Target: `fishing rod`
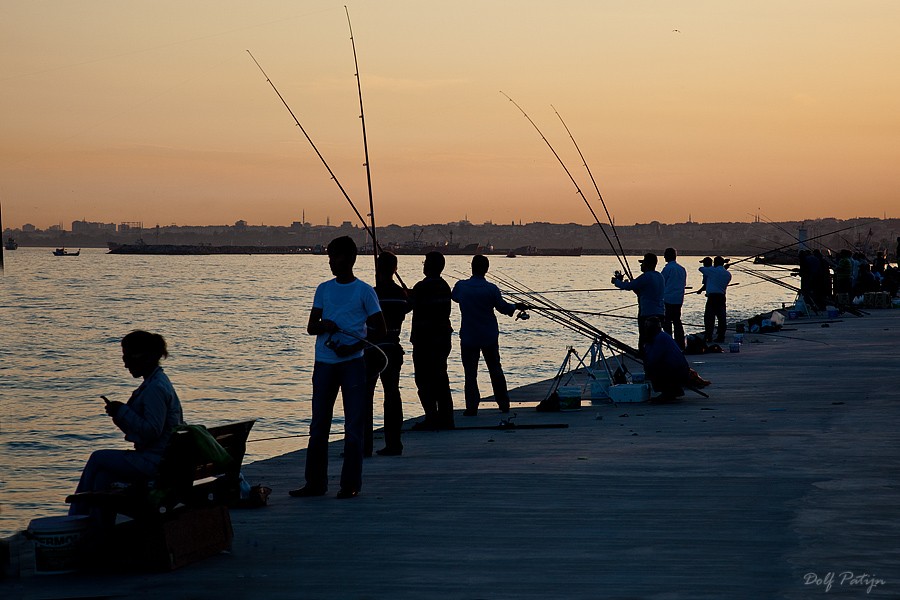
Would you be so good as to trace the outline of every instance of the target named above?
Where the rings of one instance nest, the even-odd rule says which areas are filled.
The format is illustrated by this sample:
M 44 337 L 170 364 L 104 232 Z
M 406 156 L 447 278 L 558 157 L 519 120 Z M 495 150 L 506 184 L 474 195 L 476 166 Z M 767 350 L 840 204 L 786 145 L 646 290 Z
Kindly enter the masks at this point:
M 572 318 L 568 315 L 552 314 L 540 314 L 544 317 L 563 326 L 563 327 L 593 340 L 596 336 L 596 332 L 594 326 L 589 326 L 582 320 L 577 320 Z M 535 308 L 539 303 L 546 306 L 549 301 L 541 297 L 527 294 L 519 287 L 515 286 L 509 282 L 504 283 L 503 278 L 493 274 L 494 278 L 510 288 L 515 288 L 513 292 L 506 292 L 514 301 L 521 302 L 525 300 L 529 301 L 524 303 L 530 308 Z
M 561 293 L 575 293 L 598 292 L 619 292 L 624 290 L 617 288 L 595 288 L 591 289 L 574 289 L 568 290 L 564 289 L 558 290 L 549 290 L 537 292 L 534 292 L 538 294 Z M 685 289 L 688 290 L 694 288 L 691 286 L 686 286 Z
M 361 222 L 368 234 L 375 240 L 374 232 L 370 229 L 366 220 L 359 211 L 353 202 L 329 165 L 295 114 L 269 77 L 250 51 L 247 50 L 248 54 L 265 77 L 267 81 L 273 89 L 307 140 L 318 156 L 333 180 Z
M 801 291 L 799 287 L 789 284 L 782 279 L 773 277 L 769 275 L 750 269 L 737 269 L 738 272 L 746 273 L 766 281 L 798 293 Z
M 866 223 L 850 226 L 834 231 L 807 238 L 806 242 L 841 233 L 841 232 L 865 226 L 877 222 L 874 220 Z M 795 242 L 767 251 L 770 252 L 777 252 L 797 245 L 801 242 Z M 757 258 L 759 254 L 740 259 L 736 261 L 732 261 L 729 265 L 733 266 L 740 263 Z
M 365 163 L 367 179 L 368 198 L 370 210 L 372 244 L 376 271 L 378 263 L 378 251 L 379 247 L 375 235 L 376 230 L 370 164 L 367 142 L 366 128 L 360 79 L 357 55 L 348 8 L 345 4 L 345 11 L 347 16 L 348 26 L 353 53 L 355 70 L 355 75 L 358 89 L 360 112 L 360 118 L 362 130 Z
M 614 348 L 635 358 L 639 357 L 639 352 L 626 344 L 607 334 L 598 328 L 552 301 L 536 293 L 525 285 L 510 277 L 503 277 L 495 273 L 494 277 L 513 289 L 518 289 L 520 294 L 531 300 L 533 305 L 534 300 L 538 300 L 540 306 L 559 309 L 562 314 L 557 314 L 551 311 L 547 311 L 542 315 L 561 324 L 568 324 L 569 328 L 597 341 L 601 341 Z
M 612 218 L 594 177 L 581 150 L 567 125 L 555 107 L 552 104 L 551 107 L 559 119 L 572 141 L 593 184 L 606 215 L 623 257 L 625 256 L 625 252 L 619 237 Z M 590 205 L 587 206 L 597 222 L 599 226 L 603 229 Z M 632 273 L 628 269 L 629 278 L 633 278 Z
M 768 218 L 767 216 L 763 214 L 763 222 L 773 226 L 788 235 L 802 245 L 809 241 L 809 239 L 801 240 L 799 236 L 794 234 L 773 220 Z M 834 254 L 834 250 L 829 246 L 823 242 L 818 242 L 819 246 L 824 248 Z
M 627 261 L 622 258 L 619 254 L 599 220 L 596 214 L 573 176 L 549 141 L 544 135 L 536 124 L 518 103 L 515 102 L 512 98 L 502 91 L 499 92 L 518 108 L 539 134 L 558 161 L 572 182 L 575 187 L 577 192 L 586 204 L 605 237 L 623 269 L 628 274 L 629 279 L 633 279 L 632 273 L 627 265 Z

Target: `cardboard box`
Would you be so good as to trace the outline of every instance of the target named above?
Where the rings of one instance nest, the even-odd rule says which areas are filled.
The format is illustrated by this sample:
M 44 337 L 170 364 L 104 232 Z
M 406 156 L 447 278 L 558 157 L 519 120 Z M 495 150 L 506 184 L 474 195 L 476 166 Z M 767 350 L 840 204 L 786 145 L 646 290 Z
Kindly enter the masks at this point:
M 233 538 L 233 531 L 228 508 L 224 504 L 199 508 L 179 508 L 157 519 L 124 522 L 117 525 L 107 550 L 109 559 L 123 567 L 144 570 L 173 570 L 230 549 Z

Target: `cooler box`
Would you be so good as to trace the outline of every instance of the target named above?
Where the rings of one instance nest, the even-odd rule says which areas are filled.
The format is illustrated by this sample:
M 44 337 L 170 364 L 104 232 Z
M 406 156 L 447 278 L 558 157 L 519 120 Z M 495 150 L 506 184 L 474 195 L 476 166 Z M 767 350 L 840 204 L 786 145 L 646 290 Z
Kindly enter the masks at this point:
M 614 403 L 623 403 L 644 402 L 650 400 L 650 385 L 645 382 L 640 384 L 621 384 L 610 386 L 609 391 L 609 396 Z
M 609 390 L 611 383 L 608 377 L 602 376 L 591 382 L 590 389 L 590 396 L 592 401 L 599 400 L 605 401 L 609 400 Z

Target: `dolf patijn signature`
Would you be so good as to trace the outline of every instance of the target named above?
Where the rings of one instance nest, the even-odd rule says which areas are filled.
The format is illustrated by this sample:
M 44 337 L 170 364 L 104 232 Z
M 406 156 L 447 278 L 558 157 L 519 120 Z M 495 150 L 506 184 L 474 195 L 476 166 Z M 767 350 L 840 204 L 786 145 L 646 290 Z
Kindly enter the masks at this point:
M 834 585 L 841 587 L 846 586 L 850 587 L 857 586 L 865 586 L 867 594 L 880 585 L 884 585 L 887 581 L 872 574 L 867 573 L 857 574 L 851 571 L 844 571 L 839 573 L 829 572 L 821 576 L 813 572 L 806 573 L 803 579 L 805 585 L 814 585 L 818 587 L 824 586 L 826 592 L 830 592 Z

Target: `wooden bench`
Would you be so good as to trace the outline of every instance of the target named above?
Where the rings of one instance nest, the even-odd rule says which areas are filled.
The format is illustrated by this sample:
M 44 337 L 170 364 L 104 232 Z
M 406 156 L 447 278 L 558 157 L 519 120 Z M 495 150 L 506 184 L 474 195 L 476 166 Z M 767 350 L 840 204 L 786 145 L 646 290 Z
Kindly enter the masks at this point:
M 240 497 L 240 471 L 249 433 L 255 421 L 251 420 L 206 428 L 215 441 L 227 454 L 214 461 L 209 453 L 188 428 L 180 428 L 174 432 L 164 452 L 156 479 L 148 484 L 134 484 L 124 488 L 73 494 L 66 498 L 67 503 L 78 502 L 99 509 L 112 520 L 115 515 L 124 515 L 132 519 L 105 528 L 97 534 L 90 560 L 109 565 L 158 569 L 173 569 L 228 549 L 233 536 L 228 506 L 237 503 Z

